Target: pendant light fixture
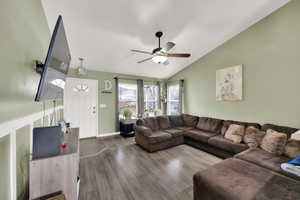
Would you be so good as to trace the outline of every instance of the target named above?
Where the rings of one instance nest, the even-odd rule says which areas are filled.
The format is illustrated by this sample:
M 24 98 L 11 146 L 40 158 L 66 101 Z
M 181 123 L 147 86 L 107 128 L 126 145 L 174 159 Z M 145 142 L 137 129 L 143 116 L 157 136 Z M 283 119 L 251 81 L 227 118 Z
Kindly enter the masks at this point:
M 80 64 L 80 65 L 77 69 L 78 74 L 81 75 L 86 75 L 87 73 L 87 69 L 83 67 L 83 64 L 84 58 L 79 58 Z

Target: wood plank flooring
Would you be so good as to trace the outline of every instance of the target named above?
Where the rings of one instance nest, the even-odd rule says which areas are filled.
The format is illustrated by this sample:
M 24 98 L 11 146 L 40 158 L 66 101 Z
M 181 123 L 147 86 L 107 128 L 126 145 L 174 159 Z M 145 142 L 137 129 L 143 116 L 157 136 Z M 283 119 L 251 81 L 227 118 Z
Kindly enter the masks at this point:
M 80 192 L 80 200 L 193 200 L 193 185 L 192 178 L 195 173 L 221 161 L 221 159 L 187 145 L 182 145 L 154 153 L 148 153 L 134 143 L 133 138 L 125 139 L 119 136 L 116 136 L 103 139 L 93 139 L 81 141 L 81 149 L 83 157 L 80 161 L 80 175 L 81 179 Z M 103 147 L 100 154 L 95 154 L 90 148 L 94 149 L 97 144 Z M 92 144 L 90 147 L 89 142 Z M 87 155 L 92 152 L 89 156 Z
M 118 135 L 113 136 L 101 138 L 92 138 L 84 139 L 80 140 L 80 156 L 83 157 L 88 157 L 97 154 L 105 149 L 110 148 L 115 148 L 119 146 L 124 146 L 128 145 L 133 144 L 135 143 L 133 137 L 127 138 L 122 137 Z

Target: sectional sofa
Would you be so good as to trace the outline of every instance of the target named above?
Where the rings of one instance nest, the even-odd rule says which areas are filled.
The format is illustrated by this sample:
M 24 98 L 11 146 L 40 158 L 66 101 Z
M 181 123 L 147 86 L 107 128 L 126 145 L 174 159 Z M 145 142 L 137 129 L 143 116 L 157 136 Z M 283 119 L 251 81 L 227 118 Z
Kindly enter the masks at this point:
M 299 129 L 268 124 L 262 125 L 256 123 L 252 123 L 201 117 L 186 114 L 178 115 L 151 117 L 138 120 L 135 127 L 135 139 L 136 143 L 149 152 L 153 152 L 182 144 L 187 144 L 205 151 L 225 159 L 225 160 L 213 166 L 206 170 L 196 173 L 193 178 L 194 184 L 194 200 L 245 200 L 260 199 L 264 200 L 269 199 L 289 199 L 293 200 L 300 199 L 300 177 L 286 172 L 280 168 L 280 164 L 291 160 L 288 157 L 275 155 L 264 150 L 259 147 L 251 148 L 246 144 L 242 143 L 235 143 L 224 137 L 225 133 L 231 124 L 237 124 L 246 127 L 254 127 L 263 131 L 270 129 L 287 134 L 288 138 Z

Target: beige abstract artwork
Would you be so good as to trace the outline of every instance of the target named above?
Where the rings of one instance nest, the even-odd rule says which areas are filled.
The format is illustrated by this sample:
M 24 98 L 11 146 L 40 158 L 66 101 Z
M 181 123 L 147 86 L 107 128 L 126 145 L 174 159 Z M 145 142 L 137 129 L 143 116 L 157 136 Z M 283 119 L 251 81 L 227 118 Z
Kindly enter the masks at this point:
M 243 67 L 242 65 L 238 65 L 236 66 L 227 68 L 219 70 L 216 71 L 216 99 L 219 101 L 241 101 L 243 98 Z

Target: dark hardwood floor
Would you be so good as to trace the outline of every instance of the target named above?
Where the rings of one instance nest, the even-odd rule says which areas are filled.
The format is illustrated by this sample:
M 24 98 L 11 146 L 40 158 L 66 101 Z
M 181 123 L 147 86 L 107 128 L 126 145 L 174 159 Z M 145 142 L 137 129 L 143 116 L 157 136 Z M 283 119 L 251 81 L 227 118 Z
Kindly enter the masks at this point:
M 81 179 L 80 192 L 80 200 L 193 200 L 193 181 L 192 183 L 193 174 L 200 170 L 204 170 L 210 166 L 221 161 L 221 159 L 192 147 L 186 145 L 182 145 L 154 153 L 148 153 L 135 144 L 133 138 L 125 139 L 119 136 L 116 136 L 103 139 L 91 139 L 81 141 L 81 155 L 83 156 L 80 161 L 80 175 Z
M 92 138 L 84 139 L 80 140 L 80 156 L 83 157 L 89 157 L 94 156 L 100 153 L 104 150 L 110 148 L 115 148 L 120 146 L 124 146 L 128 145 L 135 144 L 134 139 L 133 137 L 129 138 L 125 138 L 118 135 L 114 136 L 113 136 L 101 138 Z

